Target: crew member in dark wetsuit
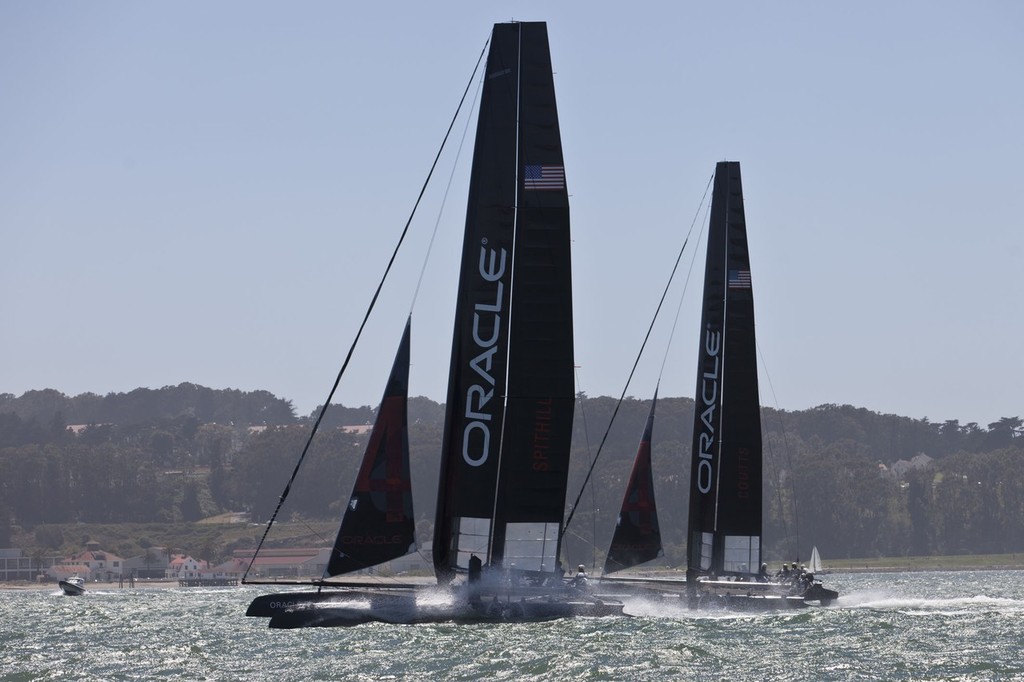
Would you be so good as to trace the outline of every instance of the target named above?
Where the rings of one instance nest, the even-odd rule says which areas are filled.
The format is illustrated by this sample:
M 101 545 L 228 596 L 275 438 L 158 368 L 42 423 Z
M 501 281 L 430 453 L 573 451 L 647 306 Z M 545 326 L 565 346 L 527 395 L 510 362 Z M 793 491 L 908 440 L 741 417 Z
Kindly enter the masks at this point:
M 769 582 L 769 578 L 768 567 L 767 563 L 762 563 L 760 570 L 757 576 L 757 580 L 760 582 Z
M 482 568 L 482 561 L 477 555 L 472 554 L 469 560 L 468 569 L 468 582 L 473 583 L 478 582 L 481 576 Z

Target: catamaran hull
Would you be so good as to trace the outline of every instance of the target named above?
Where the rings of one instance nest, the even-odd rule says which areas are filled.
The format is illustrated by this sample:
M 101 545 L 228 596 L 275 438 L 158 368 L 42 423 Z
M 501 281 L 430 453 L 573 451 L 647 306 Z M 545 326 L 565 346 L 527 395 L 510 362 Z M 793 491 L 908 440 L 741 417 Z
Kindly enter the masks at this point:
M 723 581 L 699 581 L 695 598 L 691 598 L 691 606 L 697 609 L 708 608 L 722 608 L 729 610 L 760 612 L 799 609 L 816 606 L 828 606 L 839 597 L 838 592 L 825 588 L 819 583 L 814 583 L 800 591 L 795 591 L 787 585 L 772 583 L 754 583 Z
M 691 595 L 689 583 L 684 580 L 649 578 L 603 577 L 599 582 L 603 590 L 610 591 L 617 596 L 641 596 L 649 598 L 686 598 L 694 608 L 723 608 L 735 610 L 768 611 L 803 608 L 810 606 L 828 606 L 839 597 L 838 592 L 826 588 L 816 582 L 800 591 L 795 591 L 790 585 L 775 583 L 700 580 Z
M 293 609 L 333 603 L 367 599 L 369 594 L 374 593 L 364 589 L 334 589 L 318 591 L 295 591 L 262 595 L 253 599 L 244 615 L 254 617 L 271 617 Z M 404 586 L 393 588 L 393 592 L 410 592 L 416 588 Z
M 803 598 L 808 601 L 817 601 L 823 606 L 828 606 L 839 597 L 838 591 L 833 590 L 826 588 L 819 584 L 814 584 L 803 593 Z
M 505 602 L 499 601 L 478 604 L 422 605 L 412 600 L 404 603 L 394 602 L 385 606 L 363 607 L 338 603 L 316 606 L 299 607 L 274 616 L 269 621 L 269 628 L 282 629 L 313 627 L 341 627 L 373 622 L 382 622 L 395 624 L 458 623 L 540 622 L 572 617 L 602 617 L 623 615 L 623 605 L 619 603 L 581 601 L 577 602 L 530 600 Z
M 726 595 L 704 594 L 699 596 L 695 606 L 696 610 L 709 609 L 721 609 L 731 611 L 762 612 L 795 610 L 808 608 L 812 605 L 797 596 L 757 595 Z
M 338 601 L 342 602 L 357 599 L 366 599 L 367 595 L 383 593 L 391 594 L 412 593 L 424 589 L 422 585 L 407 583 L 389 585 L 385 588 L 369 588 L 364 584 L 351 582 L 347 584 L 336 583 L 321 590 L 280 592 L 261 595 L 253 599 L 246 611 L 246 615 L 268 618 L 285 611 L 310 605 L 321 604 Z
M 501 594 L 481 592 L 471 595 L 467 593 L 400 589 L 394 590 L 354 590 L 332 592 L 297 592 L 266 595 L 254 599 L 247 611 L 248 616 L 270 617 L 269 627 L 284 629 L 308 627 L 326 627 L 349 626 L 372 622 L 407 624 L 444 622 L 468 623 L 483 622 L 537 622 L 572 617 L 602 617 L 623 615 L 623 604 L 617 600 L 608 600 L 588 595 L 558 594 L 538 594 L 536 590 L 506 591 Z

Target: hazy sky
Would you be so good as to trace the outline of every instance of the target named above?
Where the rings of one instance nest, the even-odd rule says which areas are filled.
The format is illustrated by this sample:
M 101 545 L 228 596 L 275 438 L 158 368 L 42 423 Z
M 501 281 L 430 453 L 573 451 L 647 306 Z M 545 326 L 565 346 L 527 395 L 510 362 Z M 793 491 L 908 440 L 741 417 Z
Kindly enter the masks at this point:
M 1024 4 L 1016 2 L 390 2 L 62 2 L 6 0 L 0 14 L 0 393 L 52 387 L 73 396 L 192 382 L 216 388 L 263 389 L 292 400 L 302 415 L 324 400 L 494 21 L 548 21 L 572 215 L 576 346 L 580 390 L 618 396 L 663 285 L 718 160 L 742 162 L 760 347 L 775 395 L 762 382 L 762 402 L 789 410 L 840 402 L 933 421 L 988 422 L 1024 414 L 1024 311 L 1020 270 L 1024 252 Z M 458 159 L 451 146 L 337 399 L 351 406 L 378 403 L 437 215 L 440 230 L 414 311 L 412 393 L 444 401 L 469 145 Z M 685 300 L 660 391 L 663 397 L 694 394 L 700 263 Z M 628 395 L 649 398 L 662 361 L 666 335 L 660 332 Z M 451 192 L 442 214 L 439 201 L 451 176 Z

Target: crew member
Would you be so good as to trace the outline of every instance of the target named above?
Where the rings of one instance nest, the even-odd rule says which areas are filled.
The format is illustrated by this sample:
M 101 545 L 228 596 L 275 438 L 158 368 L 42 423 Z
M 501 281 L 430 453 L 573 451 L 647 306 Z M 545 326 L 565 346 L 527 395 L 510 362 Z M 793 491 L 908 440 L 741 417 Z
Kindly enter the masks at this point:
M 586 586 L 588 581 L 588 577 L 584 565 L 580 564 L 576 575 L 573 580 L 573 586 L 578 588 L 582 588 Z

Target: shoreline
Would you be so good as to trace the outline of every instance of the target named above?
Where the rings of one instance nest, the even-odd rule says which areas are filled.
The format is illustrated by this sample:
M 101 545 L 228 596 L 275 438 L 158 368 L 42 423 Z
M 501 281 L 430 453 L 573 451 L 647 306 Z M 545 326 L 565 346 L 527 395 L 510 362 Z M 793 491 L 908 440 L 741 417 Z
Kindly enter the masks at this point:
M 129 586 L 129 582 L 110 581 L 86 582 L 86 591 L 97 590 L 106 591 L 124 589 L 166 589 L 179 587 L 178 579 L 170 580 L 137 580 L 134 586 Z M 48 591 L 59 592 L 60 588 L 56 582 L 41 582 L 37 583 L 24 581 L 12 581 L 8 582 L 0 582 L 0 591 Z
M 840 558 L 825 562 L 819 575 L 852 573 L 877 573 L 963 571 L 1017 571 L 1024 570 L 1024 553 L 1010 553 L 987 555 L 957 555 L 894 557 L 860 558 L 846 559 Z M 671 577 L 684 574 L 682 569 L 664 569 L 651 568 L 632 571 L 639 575 L 652 575 L 659 574 Z M 769 569 L 774 571 L 778 564 L 769 561 Z
M 916 565 L 906 564 L 876 565 L 866 564 L 859 566 L 844 565 L 827 567 L 817 575 L 861 574 L 872 573 L 917 573 L 940 572 L 991 571 L 1024 571 L 1024 560 L 1020 563 L 986 564 L 951 563 L 947 565 L 929 562 Z M 242 585 L 225 586 L 221 585 L 197 586 L 182 585 L 178 579 L 164 579 L 142 580 L 137 579 L 132 587 L 127 581 L 100 581 L 87 583 L 86 591 L 101 591 L 165 589 L 194 589 L 194 587 L 246 587 Z M 19 592 L 61 592 L 56 582 L 0 581 L 0 592 L 8 591 Z M 635 577 L 681 578 L 686 574 L 682 571 L 670 569 L 648 569 L 629 572 Z M 301 588 L 301 584 L 282 582 L 280 588 Z M 259 587 L 273 587 L 276 583 L 269 582 L 253 584 Z M 377 583 L 380 578 L 370 578 L 368 582 Z
M 831 568 L 827 568 L 815 575 L 874 573 L 901 573 L 942 572 L 987 571 L 1017 571 L 1024 570 L 1024 565 L 1018 564 L 1009 564 L 1005 565 L 985 565 L 981 566 L 971 565 L 956 565 L 944 566 L 940 565 L 928 566 L 875 566 L 855 567 L 851 566 Z
M 193 589 L 202 587 L 209 588 L 215 587 L 220 588 L 254 587 L 264 589 L 307 589 L 313 586 L 314 578 L 310 577 L 307 582 L 296 582 L 293 578 L 277 582 L 270 580 L 245 584 L 230 585 L 218 584 L 196 585 L 183 584 L 179 579 L 136 579 L 135 584 L 131 586 L 128 581 L 87 581 L 86 591 L 104 591 L 162 589 Z M 35 582 L 23 581 L 0 581 L 0 591 L 61 592 L 56 581 Z M 391 577 L 385 578 L 378 576 L 349 576 L 347 582 L 364 582 L 369 586 L 386 585 L 390 582 L 398 581 L 403 583 L 414 582 L 422 582 L 426 584 L 434 584 L 434 577 L 420 576 L 404 576 L 400 578 Z

